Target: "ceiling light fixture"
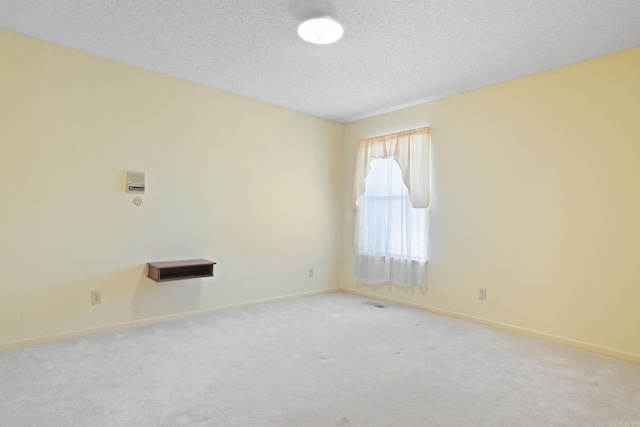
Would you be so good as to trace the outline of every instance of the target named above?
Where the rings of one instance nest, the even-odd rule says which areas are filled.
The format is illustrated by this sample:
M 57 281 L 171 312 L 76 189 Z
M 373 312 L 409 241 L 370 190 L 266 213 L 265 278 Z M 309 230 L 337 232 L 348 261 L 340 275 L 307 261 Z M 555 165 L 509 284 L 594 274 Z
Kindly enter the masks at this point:
M 305 41 L 316 44 L 330 44 L 340 39 L 343 34 L 343 28 L 339 23 L 328 17 L 320 17 L 307 20 L 298 26 L 298 34 Z

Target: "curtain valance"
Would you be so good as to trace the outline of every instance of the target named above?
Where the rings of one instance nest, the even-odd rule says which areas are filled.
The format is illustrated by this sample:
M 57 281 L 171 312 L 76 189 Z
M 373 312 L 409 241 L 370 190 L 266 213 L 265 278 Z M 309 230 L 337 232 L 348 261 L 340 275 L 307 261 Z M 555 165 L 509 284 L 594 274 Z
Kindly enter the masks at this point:
M 392 134 L 361 140 L 358 147 L 354 180 L 354 188 L 353 199 L 354 207 L 358 207 L 358 200 L 365 191 L 366 187 L 365 181 L 370 169 L 372 160 L 382 158 L 393 157 L 401 169 L 403 181 L 408 189 L 411 203 L 414 208 L 428 208 L 430 196 L 429 185 L 429 157 L 430 127 L 425 127 Z

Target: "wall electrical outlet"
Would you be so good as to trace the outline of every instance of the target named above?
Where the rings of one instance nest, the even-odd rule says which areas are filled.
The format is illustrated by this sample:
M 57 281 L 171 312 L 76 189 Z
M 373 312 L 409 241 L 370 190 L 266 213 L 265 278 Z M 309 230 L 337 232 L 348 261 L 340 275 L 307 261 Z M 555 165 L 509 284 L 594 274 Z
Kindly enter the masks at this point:
M 314 270 L 313 268 L 309 268 L 308 272 L 308 276 L 311 278 L 312 277 L 314 277 Z
M 478 299 L 481 300 L 486 300 L 486 288 L 479 288 L 478 291 Z
M 97 304 L 101 304 L 102 300 L 102 297 L 101 290 L 91 291 L 91 304 L 93 305 Z

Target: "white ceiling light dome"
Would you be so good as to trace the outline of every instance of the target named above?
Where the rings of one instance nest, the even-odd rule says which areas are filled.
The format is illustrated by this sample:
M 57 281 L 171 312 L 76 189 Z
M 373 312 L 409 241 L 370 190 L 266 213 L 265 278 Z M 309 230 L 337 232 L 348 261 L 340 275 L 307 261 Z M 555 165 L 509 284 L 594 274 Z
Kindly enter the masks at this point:
M 330 17 L 319 17 L 307 20 L 298 26 L 298 34 L 305 41 L 316 44 L 327 44 L 334 43 L 342 37 L 344 31 L 341 25 Z

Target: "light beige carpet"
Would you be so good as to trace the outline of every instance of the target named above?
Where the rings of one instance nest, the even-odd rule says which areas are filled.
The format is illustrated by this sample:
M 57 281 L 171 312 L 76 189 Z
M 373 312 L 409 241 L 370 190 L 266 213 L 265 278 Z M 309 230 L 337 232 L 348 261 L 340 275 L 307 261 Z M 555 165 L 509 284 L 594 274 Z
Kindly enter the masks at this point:
M 384 309 L 363 303 L 368 299 L 341 293 L 334 293 L 254 306 L 145 327 L 14 350 L 0 352 L 0 426 L 390 426 L 640 426 L 640 365 L 468 322 L 384 303 Z

